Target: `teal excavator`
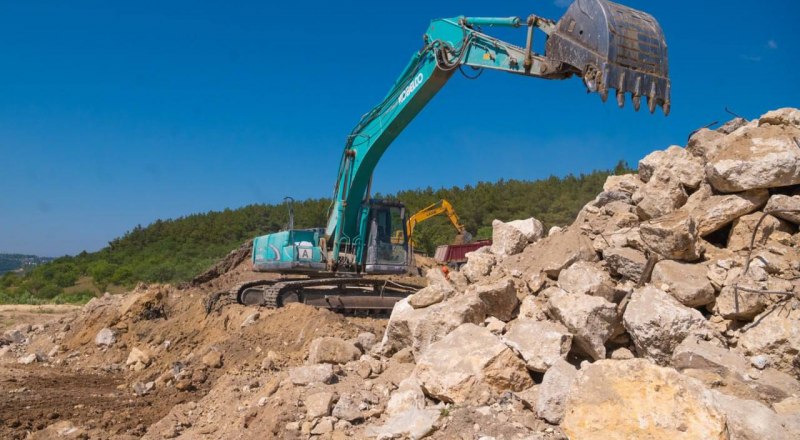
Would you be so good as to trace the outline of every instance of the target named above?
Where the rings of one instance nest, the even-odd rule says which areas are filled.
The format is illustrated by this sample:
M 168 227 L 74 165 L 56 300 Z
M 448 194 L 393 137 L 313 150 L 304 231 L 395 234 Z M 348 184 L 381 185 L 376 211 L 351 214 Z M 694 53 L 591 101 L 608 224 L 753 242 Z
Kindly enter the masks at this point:
M 411 59 L 384 99 L 363 116 L 347 138 L 342 155 L 326 228 L 286 230 L 255 238 L 251 260 L 255 271 L 302 275 L 248 282 L 236 286 L 231 293 L 243 304 L 279 307 L 290 302 L 300 302 L 342 311 L 381 310 L 391 309 L 396 301 L 414 291 L 418 287 L 371 275 L 404 274 L 409 268 L 408 238 L 405 231 L 406 213 L 401 203 L 371 199 L 370 190 L 374 168 L 390 144 L 458 70 L 468 76 L 487 69 L 543 79 L 581 78 L 588 92 L 597 92 L 604 102 L 613 88 L 619 107 L 624 106 L 626 94 L 630 94 L 633 106 L 638 111 L 644 97 L 651 114 L 660 106 L 666 116 L 670 109 L 670 87 L 666 44 L 660 25 L 651 15 L 604 0 L 575 0 L 558 22 L 537 16 L 493 18 L 459 17 L 433 20 L 423 37 L 424 45 Z M 483 32 L 494 27 L 518 28 L 527 30 L 524 47 L 504 42 Z M 538 28 L 546 37 L 544 54 L 533 52 L 534 32 Z

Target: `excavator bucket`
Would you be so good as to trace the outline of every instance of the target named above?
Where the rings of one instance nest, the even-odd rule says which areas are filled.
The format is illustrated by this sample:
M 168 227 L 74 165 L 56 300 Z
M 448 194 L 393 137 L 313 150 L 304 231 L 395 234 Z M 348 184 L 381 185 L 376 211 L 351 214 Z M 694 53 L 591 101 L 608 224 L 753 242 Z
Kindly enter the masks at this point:
M 545 47 L 547 60 L 560 64 L 559 70 L 570 71 L 582 77 L 589 91 L 599 93 L 605 103 L 610 89 L 616 89 L 617 101 L 620 107 L 624 106 L 626 92 L 631 94 L 634 107 L 638 111 L 642 97 L 646 97 L 651 114 L 659 105 L 666 115 L 670 110 L 670 84 L 668 69 L 667 47 L 661 27 L 652 15 L 605 0 L 575 0 L 550 33 Z

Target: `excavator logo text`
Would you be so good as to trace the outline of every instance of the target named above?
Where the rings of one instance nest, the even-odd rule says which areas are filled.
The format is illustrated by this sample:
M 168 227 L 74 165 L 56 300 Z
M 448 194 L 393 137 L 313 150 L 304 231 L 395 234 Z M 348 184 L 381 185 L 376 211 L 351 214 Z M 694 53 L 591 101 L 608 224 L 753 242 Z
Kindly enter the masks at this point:
M 424 78 L 423 73 L 418 73 L 414 78 L 412 82 L 401 92 L 398 98 L 398 103 L 402 104 L 415 90 L 422 82 Z

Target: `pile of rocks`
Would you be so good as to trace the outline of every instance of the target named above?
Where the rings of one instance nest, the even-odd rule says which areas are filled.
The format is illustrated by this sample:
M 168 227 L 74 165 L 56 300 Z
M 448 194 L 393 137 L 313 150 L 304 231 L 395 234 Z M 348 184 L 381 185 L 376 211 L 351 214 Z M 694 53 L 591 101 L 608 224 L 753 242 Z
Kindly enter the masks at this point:
M 431 285 L 395 306 L 381 346 L 383 356 L 410 349 L 417 365 L 399 393 L 423 393 L 407 411 L 418 412 L 435 404 L 489 406 L 511 391 L 527 402 L 540 418 L 558 425 L 569 438 L 667 438 L 679 433 L 687 438 L 798 438 L 800 434 L 800 300 L 800 110 L 781 108 L 752 121 L 737 119 L 716 130 L 702 129 L 692 134 L 686 147 L 673 146 L 641 159 L 637 174 L 609 177 L 601 194 L 583 208 L 572 226 L 545 234 L 536 219 L 494 224 L 493 245 L 469 254 L 466 265 L 446 277 L 435 270 L 427 274 Z
M 201 299 L 250 272 L 233 252 L 216 279 L 177 290 L 168 286 L 143 287 L 123 296 L 107 296 L 90 302 L 81 313 L 53 325 L 15 329 L 0 338 L 0 367 L 6 362 L 100 371 L 125 377 L 117 397 L 128 401 L 131 397 L 159 408 L 152 425 L 128 428 L 128 438 L 380 438 L 553 439 L 629 438 L 800 439 L 800 110 L 778 109 L 750 122 L 740 119 L 692 134 L 686 147 L 673 146 L 643 158 L 636 174 L 609 177 L 602 193 L 581 209 L 574 223 L 548 232 L 537 219 L 493 222 L 493 244 L 468 255 L 467 264 L 446 274 L 436 268 L 427 271 L 428 287 L 397 303 L 388 321 L 346 317 L 298 304 L 270 311 L 229 304 L 217 312 L 209 314 Z M 113 437 L 91 420 L 57 421 L 33 439 L 75 428 L 68 424 L 77 421 L 100 439 Z

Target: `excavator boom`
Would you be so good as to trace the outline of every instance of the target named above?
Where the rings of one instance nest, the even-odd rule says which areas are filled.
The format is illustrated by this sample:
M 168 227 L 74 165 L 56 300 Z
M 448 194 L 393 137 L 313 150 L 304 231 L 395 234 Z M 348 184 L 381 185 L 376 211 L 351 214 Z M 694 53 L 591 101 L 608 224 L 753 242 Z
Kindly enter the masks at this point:
M 631 95 L 634 108 L 639 109 L 642 97 L 646 97 L 651 114 L 658 106 L 668 115 L 670 108 L 670 87 L 666 42 L 658 22 L 649 14 L 604 0 L 575 0 L 561 19 L 556 22 L 536 15 L 526 17 L 457 17 L 433 20 L 423 36 L 423 48 L 414 55 L 382 101 L 363 116 L 347 138 L 342 154 L 326 228 L 322 229 L 284 231 L 255 238 L 253 257 L 254 269 L 259 271 L 343 274 L 386 274 L 407 272 L 409 261 L 408 242 L 403 205 L 370 199 L 370 189 L 374 170 L 386 149 L 457 71 L 485 69 L 544 79 L 563 79 L 579 76 L 589 92 L 597 92 L 604 102 L 613 88 L 620 107 L 624 105 L 626 93 Z M 491 36 L 484 31 L 495 27 L 526 28 L 522 45 L 515 45 Z M 545 52 L 540 54 L 533 50 L 534 33 L 538 29 L 546 35 Z M 257 301 L 258 292 L 249 294 L 238 293 L 241 302 Z M 292 285 L 283 285 L 281 292 L 271 291 L 278 297 L 294 290 Z M 392 243 L 396 231 L 406 235 L 402 243 Z M 268 299 L 263 303 L 280 304 L 280 300 Z

